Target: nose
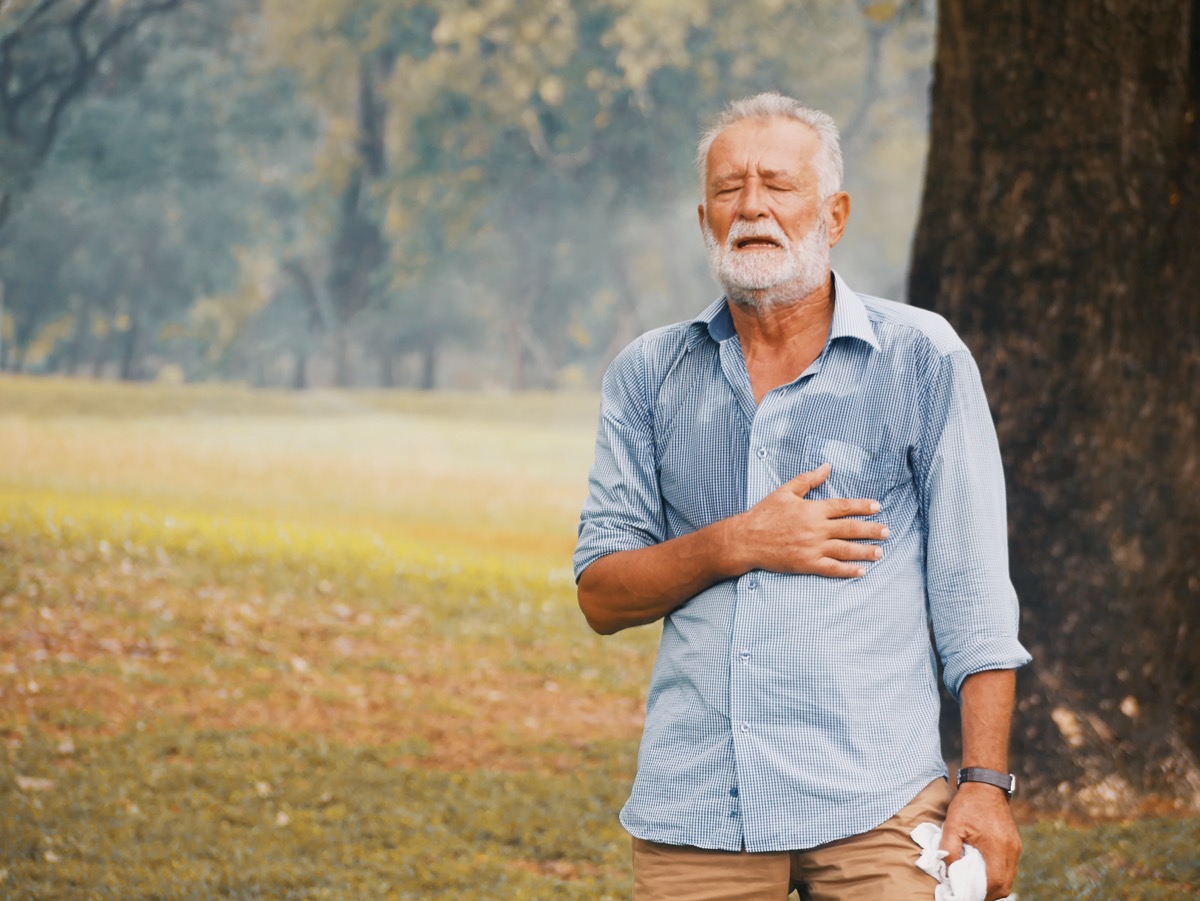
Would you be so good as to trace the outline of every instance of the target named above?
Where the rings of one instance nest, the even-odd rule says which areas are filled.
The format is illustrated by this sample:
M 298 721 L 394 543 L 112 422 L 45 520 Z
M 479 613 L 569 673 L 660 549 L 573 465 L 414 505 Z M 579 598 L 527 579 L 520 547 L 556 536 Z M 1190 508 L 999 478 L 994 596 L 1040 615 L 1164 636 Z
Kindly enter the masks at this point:
M 761 181 L 756 178 L 749 178 L 744 185 L 739 198 L 738 213 L 739 217 L 748 220 L 755 220 L 769 215 L 766 202 L 767 193 Z

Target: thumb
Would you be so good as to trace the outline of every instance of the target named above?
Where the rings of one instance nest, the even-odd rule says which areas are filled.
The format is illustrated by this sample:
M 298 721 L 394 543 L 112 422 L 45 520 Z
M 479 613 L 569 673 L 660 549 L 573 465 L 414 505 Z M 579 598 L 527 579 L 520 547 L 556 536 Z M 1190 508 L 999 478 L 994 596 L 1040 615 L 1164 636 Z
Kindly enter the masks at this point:
M 809 471 L 800 473 L 787 483 L 791 490 L 799 496 L 803 496 L 826 481 L 830 475 L 831 467 L 829 463 L 823 463 L 819 468 Z

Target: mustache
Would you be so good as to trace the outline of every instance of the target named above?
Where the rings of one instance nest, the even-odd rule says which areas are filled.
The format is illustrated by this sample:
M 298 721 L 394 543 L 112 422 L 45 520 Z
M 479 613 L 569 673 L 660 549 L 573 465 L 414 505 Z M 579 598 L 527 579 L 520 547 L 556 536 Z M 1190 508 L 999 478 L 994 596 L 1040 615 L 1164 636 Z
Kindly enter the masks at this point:
M 786 251 L 790 249 L 790 244 L 786 235 L 781 226 L 775 220 L 766 220 L 755 222 L 751 222 L 744 220 L 735 220 L 726 236 L 725 249 L 728 252 L 733 250 L 739 242 L 756 239 L 765 239 L 773 241 Z

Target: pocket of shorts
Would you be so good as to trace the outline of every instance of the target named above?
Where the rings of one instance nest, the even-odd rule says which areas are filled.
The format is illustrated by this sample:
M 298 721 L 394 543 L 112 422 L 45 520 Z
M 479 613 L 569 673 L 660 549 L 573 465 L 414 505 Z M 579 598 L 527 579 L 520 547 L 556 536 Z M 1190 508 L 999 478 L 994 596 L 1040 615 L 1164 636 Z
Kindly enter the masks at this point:
M 946 779 L 939 777 L 925 787 L 903 808 L 898 812 L 897 817 L 907 829 L 924 822 L 931 822 L 939 826 L 944 822 L 949 804 L 953 797 L 953 792 Z

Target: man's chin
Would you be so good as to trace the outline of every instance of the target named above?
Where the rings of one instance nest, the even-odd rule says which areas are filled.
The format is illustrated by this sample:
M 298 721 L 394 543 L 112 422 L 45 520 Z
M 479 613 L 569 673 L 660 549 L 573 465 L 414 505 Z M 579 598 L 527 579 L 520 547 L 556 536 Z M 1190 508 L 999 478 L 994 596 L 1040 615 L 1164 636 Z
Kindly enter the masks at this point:
M 799 302 L 821 287 L 822 282 L 802 279 L 785 279 L 766 284 L 759 282 L 724 280 L 721 283 L 726 295 L 730 302 L 740 307 L 759 310 L 782 307 Z
M 743 273 L 725 273 L 723 278 L 719 280 L 727 292 L 757 292 L 770 291 L 786 285 L 790 280 L 785 273 Z
M 788 304 L 790 298 L 780 293 L 777 285 L 764 288 L 747 288 L 743 286 L 731 285 L 724 285 L 727 299 L 736 306 L 748 309 L 763 310 Z

